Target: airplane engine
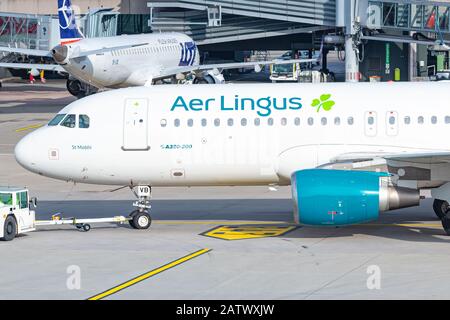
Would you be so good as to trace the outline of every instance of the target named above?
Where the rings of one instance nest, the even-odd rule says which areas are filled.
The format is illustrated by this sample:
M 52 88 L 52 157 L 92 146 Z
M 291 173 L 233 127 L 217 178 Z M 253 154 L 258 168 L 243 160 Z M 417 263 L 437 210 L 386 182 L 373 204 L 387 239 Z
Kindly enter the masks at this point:
M 409 207 L 418 206 L 420 202 L 419 190 L 393 186 L 389 174 L 365 171 L 352 171 L 314 169 L 297 171 L 291 177 L 294 205 L 294 220 L 298 223 L 309 225 L 348 225 L 376 220 L 380 212 Z
M 67 89 L 69 92 L 71 94 L 76 97 L 78 97 L 82 95 L 83 94 L 83 90 L 82 86 L 81 81 L 68 79 L 66 85 Z
M 67 81 L 66 86 L 69 93 L 78 98 L 82 98 L 87 96 L 93 94 L 97 93 L 98 89 L 94 87 L 80 81 L 76 79 L 71 79 L 70 77 Z
M 194 80 L 194 84 L 221 84 L 225 83 L 225 80 L 223 75 L 217 70 L 209 70 L 201 76 L 197 76 Z

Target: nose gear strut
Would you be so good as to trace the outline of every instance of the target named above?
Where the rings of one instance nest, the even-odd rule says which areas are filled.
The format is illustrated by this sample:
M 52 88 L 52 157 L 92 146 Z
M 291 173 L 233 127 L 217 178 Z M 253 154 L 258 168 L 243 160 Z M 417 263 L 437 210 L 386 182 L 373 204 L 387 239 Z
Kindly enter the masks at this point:
M 151 186 L 137 186 L 137 193 L 131 185 L 130 188 L 138 200 L 133 203 L 133 206 L 137 208 L 137 209 L 133 211 L 130 215 L 131 219 L 129 222 L 130 226 L 135 229 L 145 230 L 150 228 L 152 221 L 149 211 L 152 208 L 150 203 L 152 190 Z

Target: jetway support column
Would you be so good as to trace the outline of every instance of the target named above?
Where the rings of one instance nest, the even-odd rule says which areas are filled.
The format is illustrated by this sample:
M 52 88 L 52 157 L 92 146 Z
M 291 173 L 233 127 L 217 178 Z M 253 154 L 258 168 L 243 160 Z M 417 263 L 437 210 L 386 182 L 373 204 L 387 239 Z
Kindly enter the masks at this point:
M 345 62 L 346 78 L 346 82 L 359 82 L 360 80 L 359 63 L 356 55 L 357 53 L 354 48 L 354 43 L 352 35 L 346 35 L 345 38 Z
M 356 22 L 359 21 L 358 15 L 359 9 L 359 0 L 336 0 L 336 22 L 337 26 L 345 27 L 345 58 L 346 78 L 346 82 L 359 82 L 360 78 L 358 53 L 359 53 L 356 41 L 360 31 L 356 27 Z

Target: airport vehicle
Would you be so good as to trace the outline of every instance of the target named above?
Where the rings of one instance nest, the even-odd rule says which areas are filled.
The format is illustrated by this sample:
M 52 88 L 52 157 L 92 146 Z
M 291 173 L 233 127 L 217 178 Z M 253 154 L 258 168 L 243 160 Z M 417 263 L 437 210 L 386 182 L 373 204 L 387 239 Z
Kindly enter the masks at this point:
M 271 66 L 270 71 L 270 79 L 272 83 L 283 82 L 297 82 L 299 79 L 301 71 L 300 63 L 291 63 L 293 64 L 273 65 Z
M 272 83 L 283 82 L 307 82 L 303 80 L 307 77 L 311 78 L 310 72 L 311 73 L 314 66 L 318 66 L 320 57 L 321 56 L 319 52 L 313 52 L 312 57 L 313 61 L 307 62 L 296 62 L 288 64 L 275 64 L 270 66 L 270 79 Z M 304 60 L 308 60 L 310 53 L 306 50 L 299 50 L 296 54 L 299 58 Z M 286 60 L 290 60 L 292 56 L 292 51 L 288 51 L 279 58 Z M 314 71 L 314 73 L 318 74 L 320 80 L 320 71 Z M 314 81 L 308 81 L 311 82 L 316 82 Z
M 295 207 L 294 221 L 310 225 L 345 225 L 376 220 L 380 212 L 419 205 L 424 190 L 430 189 L 435 202 L 434 208 L 446 231 L 450 234 L 450 140 L 445 138 L 450 132 L 450 111 L 445 103 L 450 97 L 447 83 L 365 83 L 281 84 L 243 84 L 199 86 L 161 86 L 120 89 L 88 97 L 68 105 L 47 125 L 29 134 L 18 143 L 15 150 L 16 159 L 24 168 L 41 175 L 57 179 L 82 183 L 137 187 L 184 186 L 291 185 Z M 149 195 L 139 196 L 138 212 L 148 212 Z
M 35 209 L 37 205 L 37 198 L 29 198 L 29 190 L 25 188 L 9 187 L 0 187 L 0 239 L 6 241 L 12 241 L 18 235 L 34 231 L 40 226 L 49 226 L 72 225 L 78 229 L 87 232 L 91 230 L 91 225 L 99 223 L 115 223 L 122 224 L 128 222 L 136 229 L 148 229 L 151 225 L 151 220 L 149 216 L 146 212 L 137 212 L 131 217 L 118 216 L 114 217 L 81 219 L 73 218 L 63 218 L 60 213 L 53 215 L 51 220 L 36 220 L 36 216 L 35 211 L 31 209 L 32 205 Z M 142 195 L 148 195 L 149 190 L 145 188 L 141 188 L 137 191 Z
M 53 65 L 37 64 L 0 63 L 0 67 L 26 69 L 33 69 L 66 72 L 70 74 L 67 84 L 67 88 L 72 95 L 80 97 L 96 91 L 91 88 L 100 89 L 113 89 L 134 86 L 151 85 L 160 80 L 169 79 L 176 81 L 182 81 L 188 76 L 194 76 L 193 84 L 211 84 L 224 82 L 221 72 L 227 69 L 254 68 L 261 71 L 261 65 L 281 64 L 287 64 L 304 61 L 314 61 L 310 59 L 300 59 L 247 62 L 200 65 L 200 56 L 196 43 L 186 35 L 178 33 L 161 33 L 130 35 L 86 39 L 78 28 L 70 0 L 58 0 L 58 11 L 60 24 L 61 44 L 49 52 L 40 50 L 0 47 L 0 51 L 5 51 L 34 56 L 52 57 L 57 64 Z
M 30 209 L 30 204 L 36 205 L 36 199 L 30 200 L 28 190 L 23 188 L 7 187 L 0 187 L 0 239 L 4 239 L 6 241 L 11 241 L 19 234 L 30 232 L 35 230 L 35 212 Z

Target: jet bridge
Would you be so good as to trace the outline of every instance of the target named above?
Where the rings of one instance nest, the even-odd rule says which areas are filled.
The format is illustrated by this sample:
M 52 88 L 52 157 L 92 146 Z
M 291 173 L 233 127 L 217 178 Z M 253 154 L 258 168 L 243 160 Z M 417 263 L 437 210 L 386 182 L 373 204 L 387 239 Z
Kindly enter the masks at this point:
M 273 49 L 277 41 L 263 40 L 269 38 L 290 38 L 286 42 L 279 44 L 289 46 L 289 42 L 308 42 L 310 48 L 313 43 L 311 36 L 314 32 L 320 32 L 335 27 L 336 0 L 276 0 L 271 1 L 251 0 L 217 1 L 193 0 L 179 0 L 177 1 L 149 1 L 147 5 L 150 12 L 149 26 L 154 31 L 160 32 L 175 31 L 187 34 L 193 38 L 201 46 L 226 43 L 233 43 L 233 48 L 237 47 L 237 42 L 245 42 L 253 49 Z M 302 35 L 309 35 L 309 39 L 302 39 Z

